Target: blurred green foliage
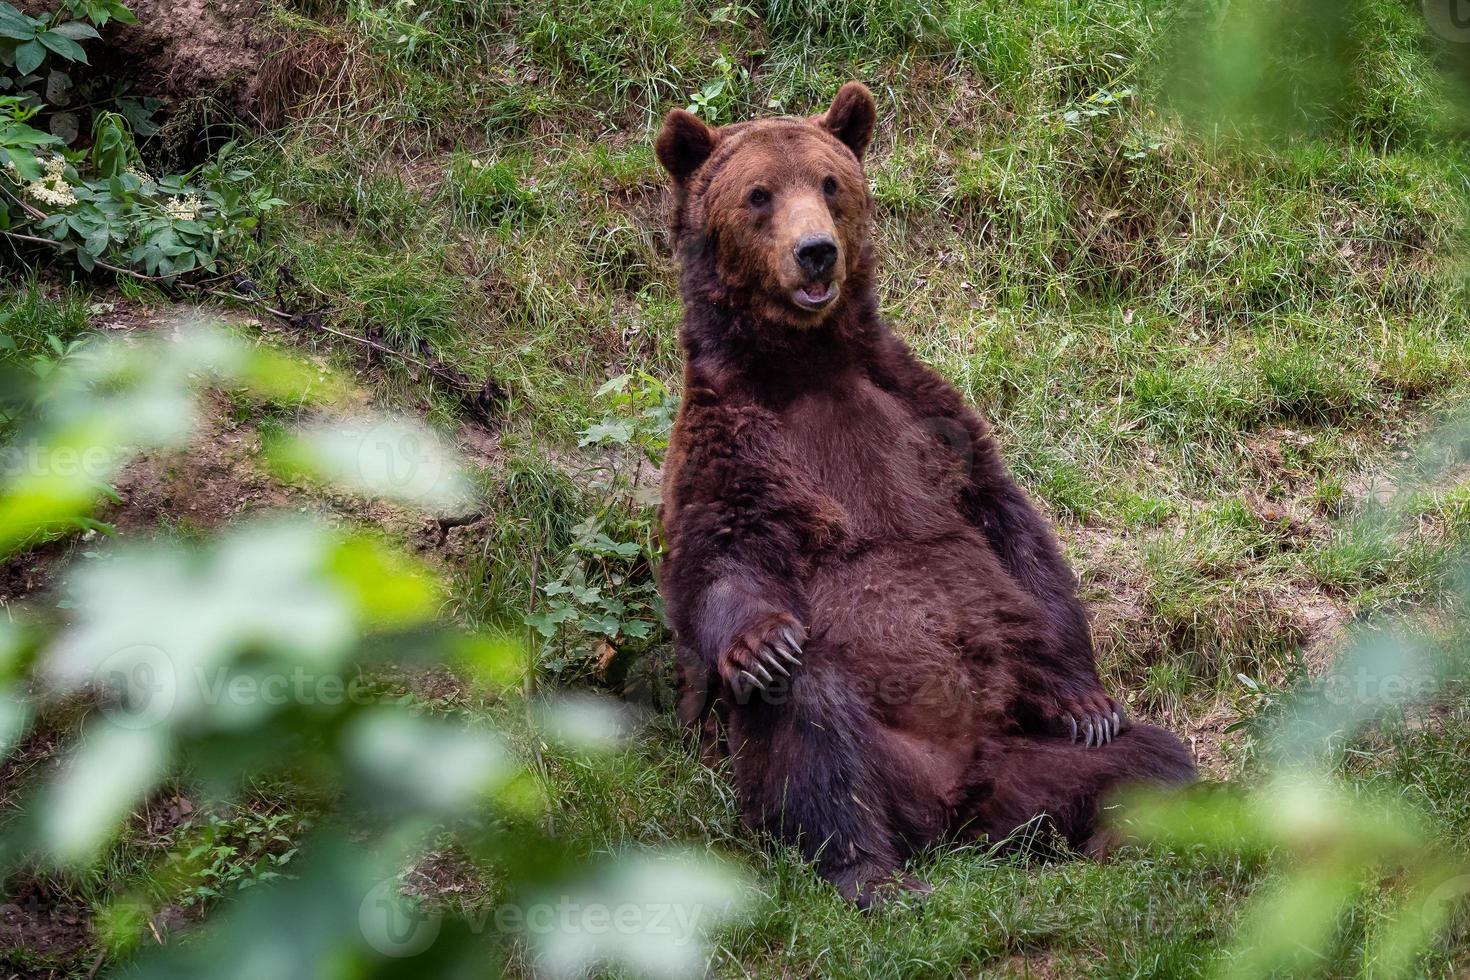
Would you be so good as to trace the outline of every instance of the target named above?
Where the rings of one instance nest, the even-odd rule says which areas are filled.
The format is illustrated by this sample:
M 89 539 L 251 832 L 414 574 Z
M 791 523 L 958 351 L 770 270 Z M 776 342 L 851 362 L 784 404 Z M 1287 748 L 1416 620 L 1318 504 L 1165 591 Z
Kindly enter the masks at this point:
M 98 864 L 136 811 L 180 778 L 203 816 L 124 890 L 100 921 L 110 956 L 126 958 L 162 905 L 211 907 L 233 892 L 202 936 L 138 958 L 127 976 L 379 977 L 426 971 L 485 973 L 517 946 L 551 975 L 577 975 L 592 963 L 624 961 L 649 974 L 681 975 L 698 967 L 701 931 L 732 909 L 738 881 L 709 861 L 650 853 L 582 860 L 575 830 L 548 833 L 537 779 L 514 742 L 479 718 L 425 713 L 371 685 L 374 675 L 415 665 L 452 664 L 490 697 L 518 687 L 526 654 L 509 638 L 468 633 L 439 620 L 444 588 L 434 572 L 373 535 L 328 528 L 296 516 L 246 521 L 215 537 L 101 549 L 68 573 L 61 616 L 23 607 L 0 625 L 0 740 L 8 749 L 52 713 L 83 704 L 87 717 L 60 770 L 23 785 L 23 802 L 0 842 L 0 876 L 25 868 L 71 874 Z M 343 387 L 321 371 L 204 324 L 183 325 L 177 333 L 124 341 L 95 339 L 66 354 L 17 435 L 0 484 L 0 543 L 9 554 L 86 520 L 110 479 L 138 453 L 188 446 L 201 391 L 212 385 L 258 399 L 340 408 Z M 385 494 L 427 510 L 466 503 L 461 465 L 443 438 L 397 419 L 358 416 L 336 423 L 324 419 L 282 439 L 280 455 L 358 494 Z M 493 875 L 498 891 L 497 922 L 470 928 L 405 896 L 397 878 L 436 835 L 451 832 L 471 862 Z M 281 821 L 245 828 L 255 857 L 243 856 L 217 814 L 267 779 L 288 780 L 321 802 L 322 816 L 281 839 Z M 564 738 L 588 766 L 617 748 L 618 713 L 580 700 L 544 706 L 535 740 Z

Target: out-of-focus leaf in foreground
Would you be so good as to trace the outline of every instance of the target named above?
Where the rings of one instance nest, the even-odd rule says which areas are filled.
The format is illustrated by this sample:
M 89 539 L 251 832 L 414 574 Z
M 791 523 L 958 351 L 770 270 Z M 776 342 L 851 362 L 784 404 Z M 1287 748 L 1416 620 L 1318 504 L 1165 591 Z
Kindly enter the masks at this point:
M 1398 879 L 1397 891 L 1404 896 L 1368 947 L 1376 976 L 1397 976 L 1407 969 L 1448 916 L 1449 908 L 1429 908 L 1429 896 L 1448 883 L 1462 881 L 1470 870 L 1464 859 L 1435 845 L 1425 818 L 1401 801 L 1363 792 L 1351 792 L 1312 769 L 1287 769 L 1256 790 L 1216 786 L 1197 787 L 1181 794 L 1152 792 L 1135 795 L 1124 805 L 1121 826 L 1134 837 L 1177 848 L 1199 848 L 1221 857 L 1284 860 L 1285 874 L 1255 900 L 1231 948 L 1218 963 L 1217 976 L 1243 979 L 1274 975 L 1313 975 L 1311 967 L 1327 962 L 1342 917 L 1365 889 L 1387 877 Z
M 601 846 L 548 832 L 543 788 L 525 761 L 524 738 L 546 748 L 536 724 L 509 734 L 461 711 L 427 707 L 405 690 L 403 667 L 440 661 L 459 664 L 466 683 L 495 696 L 519 692 L 529 655 L 504 634 L 479 635 L 440 620 L 445 588 L 432 569 L 376 535 L 332 529 L 294 515 L 256 517 L 197 540 L 166 536 L 89 550 L 65 575 L 59 611 L 14 607 L 0 623 L 0 744 L 9 745 L 52 710 L 86 707 L 61 766 L 20 788 L 21 809 L 0 845 L 0 876 L 35 867 L 72 874 L 107 866 L 110 843 L 161 796 L 210 819 L 180 822 L 167 852 L 116 890 L 96 921 L 105 949 L 128 977 L 373 978 L 494 974 L 512 943 L 524 943 L 549 975 L 577 975 L 604 963 L 664 977 L 701 971 L 706 930 L 734 908 L 740 884 L 722 865 L 650 854 L 586 861 Z M 196 326 L 140 340 L 98 342 L 68 360 L 0 474 L 0 555 L 82 526 L 122 467 L 139 454 L 188 446 L 200 389 L 213 386 L 259 398 L 331 402 L 341 393 L 328 374 L 210 328 Z M 315 413 L 316 422 L 277 446 L 296 471 L 427 511 L 471 506 L 470 481 L 451 441 L 416 423 L 359 417 L 337 425 Z M 324 812 L 312 835 L 264 858 L 276 862 L 226 895 L 200 879 L 210 861 L 235 853 L 209 822 L 241 801 L 260 778 L 308 789 Z M 452 915 L 403 888 L 403 880 L 428 844 L 450 834 L 506 896 L 537 896 Z M 588 751 L 581 764 L 603 765 L 625 732 L 624 720 L 604 702 L 580 696 L 535 717 L 556 744 Z M 202 897 L 208 914 L 187 939 L 157 950 L 149 936 L 159 908 Z
M 599 964 L 623 964 L 639 975 L 658 977 L 692 976 L 703 972 L 705 951 L 703 936 L 713 927 L 739 912 L 747 882 L 731 868 L 710 858 L 690 855 L 626 855 L 586 869 L 555 891 L 532 894 L 517 916 L 534 952 L 538 969 L 556 977 L 582 977 Z

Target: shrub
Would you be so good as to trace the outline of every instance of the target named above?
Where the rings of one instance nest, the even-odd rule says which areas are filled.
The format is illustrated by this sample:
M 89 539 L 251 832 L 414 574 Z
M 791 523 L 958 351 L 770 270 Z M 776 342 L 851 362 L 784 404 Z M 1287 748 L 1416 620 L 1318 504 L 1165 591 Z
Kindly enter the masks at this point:
M 13 242 L 50 247 L 72 257 L 88 273 L 97 267 L 167 279 L 201 270 L 218 272 L 217 262 L 232 241 L 255 227 L 263 213 L 281 204 L 266 187 L 253 187 L 253 172 L 228 165 L 233 143 L 214 161 L 185 174 L 154 177 L 143 168 L 134 133 L 151 129 L 150 110 L 157 104 L 119 95 L 92 109 L 89 150 L 78 150 L 82 119 L 65 107 L 73 86 L 67 67 L 89 62 L 81 42 L 99 37 L 97 29 L 112 20 L 133 21 L 133 15 L 117 0 L 67 0 L 58 11 L 32 17 L 0 1 L 0 90 L 10 94 L 0 95 L 0 232 Z

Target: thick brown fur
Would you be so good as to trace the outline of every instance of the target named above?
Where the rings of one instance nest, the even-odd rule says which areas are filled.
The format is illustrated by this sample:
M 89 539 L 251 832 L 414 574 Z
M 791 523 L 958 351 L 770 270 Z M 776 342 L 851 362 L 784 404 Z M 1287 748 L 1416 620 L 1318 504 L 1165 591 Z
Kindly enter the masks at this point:
M 1089 854 L 1106 849 L 1097 816 L 1103 796 L 1129 781 L 1173 783 L 1191 780 L 1194 768 L 1183 744 L 1161 728 L 1129 723 L 1099 682 L 1087 619 L 1051 528 L 1007 472 L 988 426 L 948 382 L 917 359 L 879 316 L 873 290 L 872 207 L 862 161 L 874 128 L 875 106 L 865 87 L 849 82 L 822 116 L 752 121 L 714 129 L 678 109 L 668 116 L 655 148 L 674 183 L 673 231 L 683 271 L 685 390 L 664 474 L 663 520 L 669 550 L 660 579 L 679 649 L 682 718 L 701 733 L 706 751 L 730 753 L 743 816 L 750 826 L 797 844 L 844 894 L 866 904 L 915 849 L 943 839 L 1011 839 L 1030 825 Z M 830 239 L 837 262 L 809 289 L 799 246 Z M 771 653 L 794 635 L 800 666 Z M 836 296 L 819 309 L 792 299 L 826 290 Z

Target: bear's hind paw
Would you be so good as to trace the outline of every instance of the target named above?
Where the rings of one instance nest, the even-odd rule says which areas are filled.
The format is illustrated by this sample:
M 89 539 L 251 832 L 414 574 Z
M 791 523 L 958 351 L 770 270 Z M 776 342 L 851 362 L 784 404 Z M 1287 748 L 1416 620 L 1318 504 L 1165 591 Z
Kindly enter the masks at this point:
M 913 898 L 921 901 L 933 892 L 932 886 L 920 879 L 897 870 L 858 866 L 834 877 L 833 883 L 841 896 L 852 902 L 862 911 L 868 912 L 902 899 Z
M 1129 722 L 1123 707 L 1112 699 L 1104 696 L 1086 701 L 1062 704 L 1051 717 L 1050 727 L 1054 734 L 1069 737 L 1072 743 L 1092 747 L 1100 747 L 1111 742 L 1122 731 L 1128 727 Z

